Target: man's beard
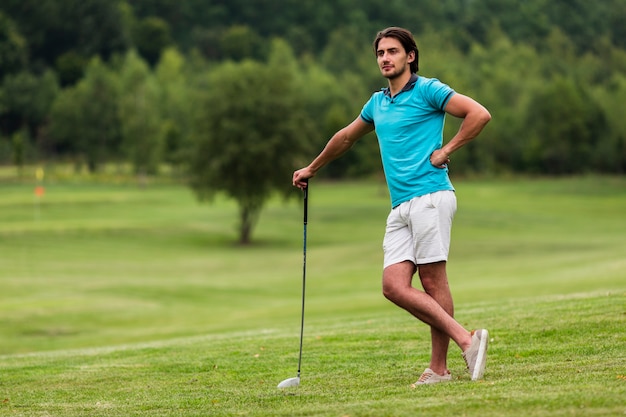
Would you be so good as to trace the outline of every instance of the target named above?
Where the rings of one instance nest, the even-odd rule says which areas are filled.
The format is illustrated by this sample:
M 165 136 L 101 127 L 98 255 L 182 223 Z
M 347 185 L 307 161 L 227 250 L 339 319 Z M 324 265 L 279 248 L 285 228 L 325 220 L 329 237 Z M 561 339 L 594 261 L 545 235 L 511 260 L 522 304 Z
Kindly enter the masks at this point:
M 386 73 L 383 73 L 383 76 L 389 80 L 393 80 L 403 75 L 405 71 L 404 69 L 398 70 L 399 69 L 394 69 L 394 71 Z

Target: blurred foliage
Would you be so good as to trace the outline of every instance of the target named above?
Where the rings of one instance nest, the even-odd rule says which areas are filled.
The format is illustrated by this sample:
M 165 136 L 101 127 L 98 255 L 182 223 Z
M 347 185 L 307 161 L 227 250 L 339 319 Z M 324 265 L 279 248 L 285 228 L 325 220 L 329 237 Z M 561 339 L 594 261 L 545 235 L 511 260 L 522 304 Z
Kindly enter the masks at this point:
M 65 155 L 75 162 L 77 168 L 81 168 L 85 163 L 90 172 L 95 171 L 108 160 L 119 157 L 121 140 L 120 131 L 121 126 L 120 113 L 120 96 L 119 81 L 116 75 L 98 58 L 94 58 L 87 67 L 84 78 L 75 86 L 64 89 L 58 96 L 51 109 L 50 115 L 49 136 L 51 153 L 57 155 Z
M 242 159 L 262 141 L 277 146 L 268 154 L 255 154 L 254 165 L 271 156 L 273 166 L 285 176 L 315 155 L 335 131 L 355 118 L 371 93 L 384 86 L 370 46 L 376 31 L 394 24 L 412 29 L 420 46 L 420 73 L 441 79 L 460 92 L 474 97 L 490 110 L 494 119 L 478 139 L 456 153 L 451 168 L 454 174 L 511 173 L 571 174 L 588 172 L 623 173 L 626 169 L 626 124 L 621 105 L 626 98 L 626 1 L 591 2 L 583 0 L 419 0 L 340 0 L 333 2 L 304 0 L 4 0 L 0 3 L 0 164 L 63 160 L 95 170 L 105 162 L 129 162 L 140 175 L 156 173 L 164 163 L 176 168 L 168 171 L 181 176 L 192 166 L 231 154 L 204 154 L 201 148 L 219 136 L 239 151 L 233 153 Z M 319 174 L 330 178 L 381 174 L 375 134 L 367 136 L 352 151 Z M 295 154 L 273 142 L 278 138 L 299 147 Z M 449 117 L 445 137 L 451 137 L 459 122 Z M 258 181 L 259 173 L 254 172 L 249 182 Z M 285 52 L 277 56 L 276 44 Z M 223 171 L 219 183 L 227 184 Z
M 212 198 L 219 190 L 238 202 L 240 216 L 240 243 L 249 244 L 252 230 L 265 203 L 276 189 L 287 195 L 293 190 L 289 179 L 297 160 L 312 149 L 307 146 L 314 131 L 303 104 L 306 100 L 301 93 L 296 61 L 289 46 L 283 41 L 274 41 L 267 66 L 248 59 L 240 64 L 226 62 L 211 72 L 209 82 L 210 88 L 201 105 L 197 121 L 195 149 L 190 160 L 189 172 L 192 186 L 200 198 Z

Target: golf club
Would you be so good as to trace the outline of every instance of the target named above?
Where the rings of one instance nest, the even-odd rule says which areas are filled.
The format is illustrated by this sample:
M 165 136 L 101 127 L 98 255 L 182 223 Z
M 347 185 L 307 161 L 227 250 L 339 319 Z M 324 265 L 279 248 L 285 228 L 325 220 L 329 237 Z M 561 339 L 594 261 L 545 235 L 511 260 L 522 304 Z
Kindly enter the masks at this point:
M 303 340 L 304 322 L 305 300 L 306 276 L 306 258 L 307 228 L 308 206 L 308 180 L 307 185 L 303 190 L 304 194 L 304 209 L 303 232 L 303 265 L 302 288 L 301 317 L 300 335 L 299 354 L 297 374 L 296 377 L 286 379 L 278 384 L 277 388 L 282 388 L 295 387 L 299 386 L 300 382 Z

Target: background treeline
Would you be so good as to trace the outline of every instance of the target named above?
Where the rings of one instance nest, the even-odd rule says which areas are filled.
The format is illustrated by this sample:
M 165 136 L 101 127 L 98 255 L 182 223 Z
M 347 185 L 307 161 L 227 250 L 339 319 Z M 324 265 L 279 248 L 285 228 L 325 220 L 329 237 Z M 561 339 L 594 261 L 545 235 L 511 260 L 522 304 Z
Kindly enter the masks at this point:
M 226 171 L 255 176 L 274 170 L 282 176 L 316 153 L 335 130 L 353 119 L 371 93 L 385 85 L 376 66 L 370 43 L 377 30 L 393 25 L 404 26 L 415 32 L 420 50 L 420 74 L 441 79 L 461 92 L 475 97 L 491 111 L 493 120 L 479 139 L 453 156 L 453 170 L 457 173 L 623 173 L 626 169 L 626 6 L 625 0 L 524 0 L 339 0 L 335 1 L 297 0 L 5 0 L 0 3 L 0 163 L 69 162 L 94 171 L 106 163 L 130 163 L 137 173 L 151 174 L 168 165 L 176 174 L 208 164 L 214 170 L 196 175 L 195 182 L 217 181 Z M 355 150 L 323 172 L 325 176 L 371 175 L 381 172 L 374 135 L 358 144 Z M 458 127 L 458 121 L 448 120 L 447 137 Z M 245 171 L 245 165 L 256 165 L 256 171 Z

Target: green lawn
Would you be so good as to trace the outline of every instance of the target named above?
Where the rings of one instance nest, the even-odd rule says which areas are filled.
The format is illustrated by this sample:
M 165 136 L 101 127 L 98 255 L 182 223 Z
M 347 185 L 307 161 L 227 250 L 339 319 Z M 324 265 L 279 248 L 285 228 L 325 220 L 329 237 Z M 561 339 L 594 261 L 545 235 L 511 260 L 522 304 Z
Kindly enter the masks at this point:
M 297 373 L 302 267 L 302 207 L 299 201 L 272 200 L 263 212 L 251 247 L 236 246 L 237 207 L 230 201 L 218 198 L 213 205 L 199 205 L 187 188 L 171 185 L 88 184 L 84 182 L 48 184 L 43 198 L 33 195 L 34 185 L 14 182 L 0 187 L 0 416 L 351 416 L 625 416 L 626 412 L 626 178 L 586 178 L 564 179 L 456 180 L 459 209 L 455 221 L 449 271 L 458 319 L 468 328 L 487 327 L 492 337 L 484 381 L 470 382 L 457 346 L 451 346 L 449 363 L 455 382 L 413 389 L 409 388 L 429 362 L 429 329 L 386 301 L 380 293 L 381 240 L 389 204 L 384 185 L 377 183 L 311 183 L 308 232 L 306 318 L 301 387 L 281 392 L 275 384 Z

